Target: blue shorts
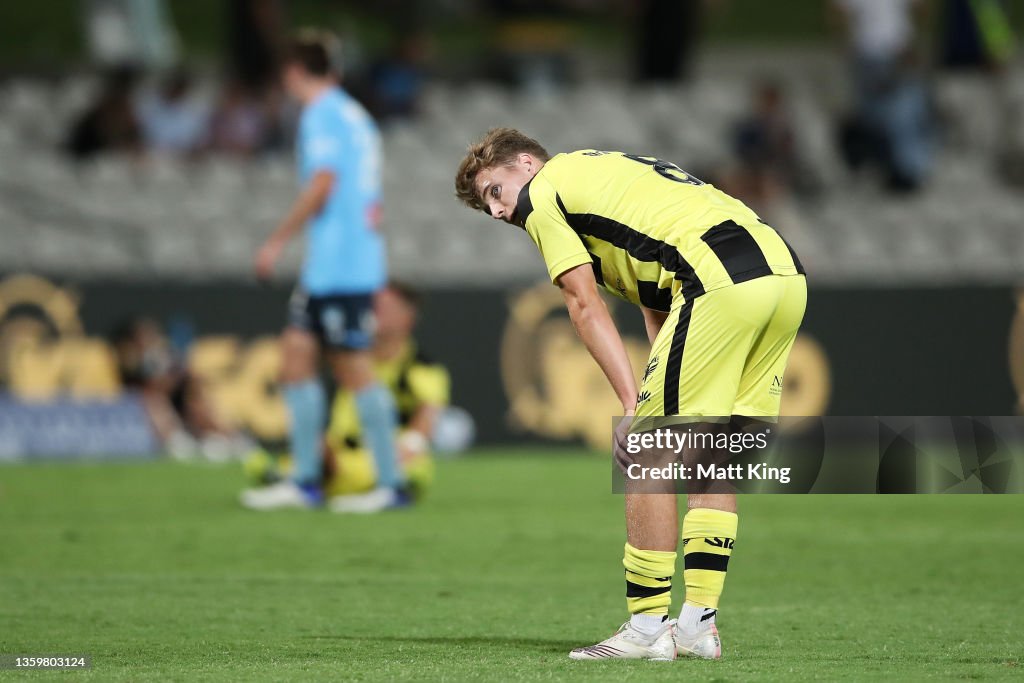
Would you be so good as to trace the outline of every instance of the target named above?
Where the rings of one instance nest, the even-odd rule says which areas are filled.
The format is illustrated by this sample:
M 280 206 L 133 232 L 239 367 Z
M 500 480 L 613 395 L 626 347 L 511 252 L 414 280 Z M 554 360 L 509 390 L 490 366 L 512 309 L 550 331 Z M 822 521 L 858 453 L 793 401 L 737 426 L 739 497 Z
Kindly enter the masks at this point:
M 301 286 L 294 290 L 288 305 L 288 326 L 304 330 L 314 334 L 325 348 L 336 350 L 366 350 L 372 345 L 375 327 L 372 293 L 318 296 L 309 295 Z

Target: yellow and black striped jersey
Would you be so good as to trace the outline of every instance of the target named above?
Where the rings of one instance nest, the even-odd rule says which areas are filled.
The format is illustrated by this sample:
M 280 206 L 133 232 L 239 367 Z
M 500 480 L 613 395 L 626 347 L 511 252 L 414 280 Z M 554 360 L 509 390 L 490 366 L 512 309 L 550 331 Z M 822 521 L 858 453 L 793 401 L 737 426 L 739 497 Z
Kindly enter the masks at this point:
M 449 403 L 450 379 L 445 367 L 427 359 L 418 352 L 414 343 L 410 342 L 396 358 L 386 361 L 374 360 L 374 373 L 377 379 L 392 392 L 398 409 L 400 426 L 405 427 L 423 405 L 443 407 Z M 330 422 L 327 432 L 327 440 L 335 447 L 358 448 L 361 444 L 361 429 L 354 394 L 344 389 L 338 389 L 332 404 Z
M 781 237 L 742 202 L 693 177 L 669 162 L 615 152 L 584 150 L 553 156 L 521 191 L 513 219 L 537 244 L 553 282 L 568 269 L 590 262 L 598 283 L 614 294 L 651 309 L 668 311 L 678 293 L 688 300 L 710 291 L 770 274 L 795 275 L 804 273 L 798 258 Z

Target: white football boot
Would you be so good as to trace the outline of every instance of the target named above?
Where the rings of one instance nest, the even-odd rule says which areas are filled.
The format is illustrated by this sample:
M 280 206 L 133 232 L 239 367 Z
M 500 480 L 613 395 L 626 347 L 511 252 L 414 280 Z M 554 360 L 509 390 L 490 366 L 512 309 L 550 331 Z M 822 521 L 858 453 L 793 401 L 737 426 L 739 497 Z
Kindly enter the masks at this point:
M 410 497 L 401 490 L 385 487 L 379 487 L 365 493 L 336 496 L 330 499 L 328 505 L 331 511 L 337 513 L 360 514 L 371 514 L 390 509 L 404 507 L 411 504 Z
M 702 623 L 699 629 L 693 632 L 687 632 L 680 628 L 674 619 L 672 623 L 677 654 L 681 657 L 695 657 L 707 659 L 720 659 L 722 654 L 720 638 L 713 619 Z
M 244 490 L 241 494 L 240 501 L 243 506 L 250 509 L 264 511 L 271 510 L 316 507 L 317 502 L 297 485 L 287 479 L 268 486 Z
M 573 660 L 620 659 L 647 659 L 657 661 L 670 661 L 676 658 L 676 647 L 673 637 L 673 622 L 665 621 L 660 630 L 652 635 L 647 635 L 633 628 L 628 620 L 614 635 L 595 645 L 578 648 L 571 651 L 568 656 Z

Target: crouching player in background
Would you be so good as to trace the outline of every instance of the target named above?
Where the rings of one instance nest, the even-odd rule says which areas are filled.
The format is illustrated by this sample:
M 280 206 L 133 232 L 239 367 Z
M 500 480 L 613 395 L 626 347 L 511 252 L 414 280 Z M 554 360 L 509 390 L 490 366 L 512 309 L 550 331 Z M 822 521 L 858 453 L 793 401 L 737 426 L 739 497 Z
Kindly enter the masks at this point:
M 434 462 L 429 450 L 430 438 L 437 415 L 449 401 L 449 375 L 445 368 L 426 359 L 420 354 L 412 334 L 417 320 L 420 296 L 408 286 L 393 282 L 377 295 L 375 302 L 377 329 L 372 348 L 373 368 L 376 379 L 392 392 L 399 414 L 397 441 L 400 466 L 405 477 L 407 490 L 413 501 L 419 500 L 434 480 Z M 324 490 L 332 510 L 339 512 L 374 512 L 375 508 L 351 506 L 352 495 L 374 490 L 378 483 L 374 460 L 364 441 L 354 395 L 351 391 L 340 387 L 333 400 L 330 421 L 323 444 L 323 468 Z M 270 482 L 280 478 L 290 466 L 291 462 L 275 463 L 270 455 L 260 452 L 252 456 L 246 464 L 248 476 L 259 482 Z
M 400 466 L 406 478 L 406 488 L 413 501 L 419 500 L 434 479 L 434 462 L 428 448 L 436 417 L 449 401 L 449 375 L 445 368 L 426 359 L 419 352 L 412 334 L 417 318 L 419 299 L 417 293 L 407 286 L 393 282 L 378 294 L 375 307 L 378 327 L 372 350 L 374 371 L 377 380 L 392 391 L 399 414 L 399 429 L 397 443 Z M 331 496 L 330 507 L 337 512 L 371 512 L 375 510 L 351 506 L 349 495 L 373 490 L 378 482 L 373 458 L 363 441 L 353 392 L 342 389 L 335 395 L 325 446 L 326 493 Z

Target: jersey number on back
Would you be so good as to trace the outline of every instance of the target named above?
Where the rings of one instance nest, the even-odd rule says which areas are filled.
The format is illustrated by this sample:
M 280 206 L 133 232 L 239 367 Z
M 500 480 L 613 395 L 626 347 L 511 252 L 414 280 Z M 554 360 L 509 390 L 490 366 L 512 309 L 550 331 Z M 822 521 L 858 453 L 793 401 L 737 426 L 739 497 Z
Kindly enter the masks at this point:
M 654 158 L 628 154 L 623 154 L 624 157 L 653 167 L 656 172 L 663 177 L 676 182 L 697 186 L 705 184 L 703 182 L 684 171 L 674 163 Z

